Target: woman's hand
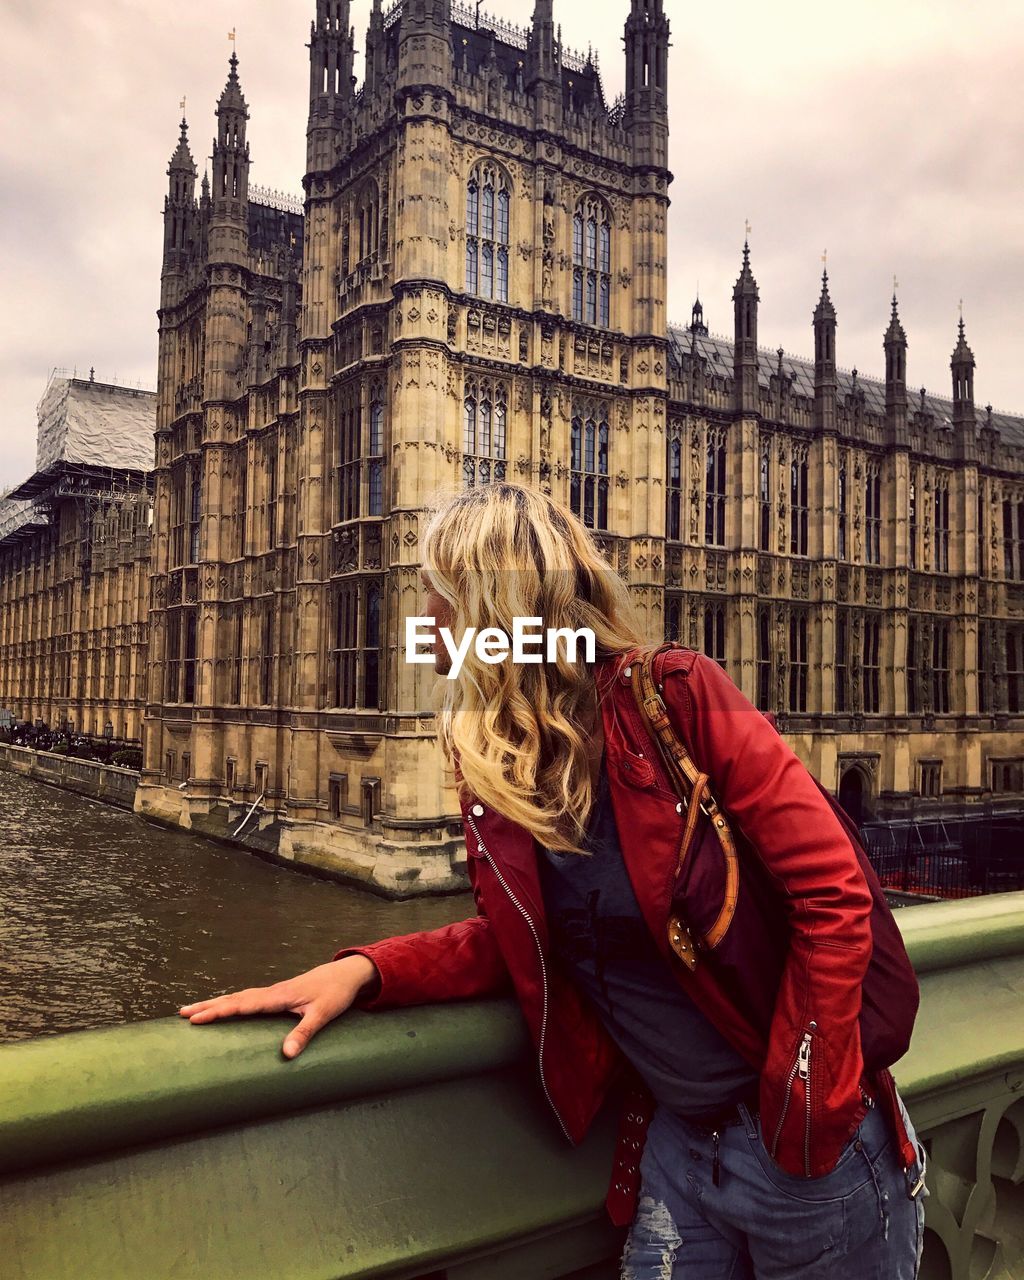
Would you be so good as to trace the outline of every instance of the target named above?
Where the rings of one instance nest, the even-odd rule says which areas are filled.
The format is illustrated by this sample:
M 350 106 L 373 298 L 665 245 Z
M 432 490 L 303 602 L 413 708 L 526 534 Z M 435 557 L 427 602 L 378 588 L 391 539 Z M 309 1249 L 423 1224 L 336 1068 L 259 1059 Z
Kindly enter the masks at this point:
M 283 1055 L 290 1059 L 298 1055 L 318 1031 L 349 1008 L 361 991 L 375 981 L 378 975 L 374 963 L 363 955 L 351 955 L 316 967 L 295 977 L 267 987 L 247 989 L 180 1007 L 179 1013 L 193 1024 L 203 1024 L 230 1017 L 269 1013 L 290 1012 L 300 1016 L 300 1021 L 283 1042 Z

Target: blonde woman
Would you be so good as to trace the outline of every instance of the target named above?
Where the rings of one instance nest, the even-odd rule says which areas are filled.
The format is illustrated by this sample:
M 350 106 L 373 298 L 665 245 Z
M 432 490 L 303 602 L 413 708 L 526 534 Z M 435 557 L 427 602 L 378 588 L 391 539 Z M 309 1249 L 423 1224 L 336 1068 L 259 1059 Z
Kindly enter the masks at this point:
M 457 924 L 339 951 L 332 961 L 286 982 L 201 1001 L 180 1011 L 197 1025 L 240 1014 L 291 1011 L 301 1019 L 284 1041 L 284 1056 L 293 1058 L 323 1026 L 352 1006 L 380 1009 L 512 991 L 535 1043 L 538 1083 L 566 1140 L 578 1144 L 612 1089 L 623 1110 L 607 1205 L 612 1222 L 628 1227 L 620 1274 L 627 1280 L 811 1280 L 913 1280 L 923 1241 L 924 1153 L 888 1068 L 907 1049 L 918 991 L 897 931 L 852 828 L 775 730 L 713 661 L 680 645 L 661 651 L 654 665 L 667 718 L 737 833 L 744 872 L 730 927 L 708 947 L 705 932 L 722 911 L 721 852 L 698 805 L 692 816 L 700 833 L 680 874 L 676 859 L 690 813 L 672 783 L 632 688 L 633 667 L 649 657 L 622 581 L 601 557 L 590 534 L 569 511 L 531 489 L 504 483 L 468 490 L 435 509 L 423 538 L 425 614 L 458 638 L 472 628 L 510 635 L 517 619 L 541 619 L 545 628 L 594 633 L 592 662 L 559 647 L 540 661 L 495 660 L 494 650 L 467 647 L 457 680 L 444 679 L 437 731 L 459 788 L 477 916 Z M 701 961 L 693 968 L 681 962 L 667 935 L 670 916 L 692 924 Z M 443 676 L 452 668 L 448 647 L 436 645 L 435 668 Z

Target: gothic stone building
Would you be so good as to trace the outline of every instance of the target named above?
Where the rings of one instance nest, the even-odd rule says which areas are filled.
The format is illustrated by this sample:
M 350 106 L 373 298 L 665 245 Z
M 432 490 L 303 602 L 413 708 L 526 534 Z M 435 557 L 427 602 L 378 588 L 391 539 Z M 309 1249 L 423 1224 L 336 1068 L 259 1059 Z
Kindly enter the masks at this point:
M 537 0 L 529 29 L 512 28 L 453 0 L 404 0 L 371 10 L 360 85 L 347 0 L 318 0 L 310 37 L 310 102 L 303 212 L 250 190 L 246 108 L 234 58 L 218 108 L 211 172 L 198 197 L 185 123 L 170 165 L 162 279 L 149 688 L 140 810 L 163 820 L 242 839 L 281 855 L 401 892 L 459 885 L 464 846 L 432 732 L 432 671 L 403 661 L 404 617 L 420 612 L 420 529 L 425 500 L 437 492 L 503 478 L 535 484 L 575 508 L 629 584 L 651 636 L 676 635 L 720 659 L 751 698 L 772 709 L 807 764 L 866 813 L 1020 788 L 1024 568 L 1024 421 L 987 413 L 975 421 L 972 358 L 962 337 L 954 357 L 954 400 L 907 398 L 904 335 L 895 314 L 885 339 L 885 384 L 838 371 L 834 312 L 823 281 L 812 366 L 758 347 L 756 286 L 745 245 L 732 342 L 709 335 L 698 308 L 686 331 L 666 322 L 668 24 L 660 0 L 631 0 L 625 26 L 626 93 L 608 104 L 596 63 L 563 47 L 550 0 Z
M 0 501 L 0 708 L 19 722 L 137 743 L 141 735 L 145 698 L 152 507 L 150 490 L 155 409 L 154 393 L 53 372 L 39 405 L 37 462 L 35 473 Z

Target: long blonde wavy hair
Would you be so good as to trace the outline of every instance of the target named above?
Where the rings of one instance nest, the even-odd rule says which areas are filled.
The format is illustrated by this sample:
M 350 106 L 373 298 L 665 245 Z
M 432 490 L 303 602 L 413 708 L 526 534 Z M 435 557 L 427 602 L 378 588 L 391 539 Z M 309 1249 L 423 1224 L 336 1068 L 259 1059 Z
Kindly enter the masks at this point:
M 537 491 L 509 482 L 474 487 L 434 504 L 424 532 L 423 563 L 431 585 L 452 608 L 451 630 L 457 641 L 468 627 L 496 627 L 511 636 L 515 618 L 540 618 L 542 628 L 592 629 L 597 661 L 646 647 L 624 582 L 601 555 L 589 532 L 572 512 Z M 471 645 L 457 679 L 444 679 L 437 715 L 439 739 L 449 766 L 458 765 L 462 794 L 471 793 L 554 850 L 582 853 L 581 840 L 593 798 L 588 748 L 600 712 L 593 670 L 580 650 L 574 663 L 560 644 L 555 661 L 484 663 Z

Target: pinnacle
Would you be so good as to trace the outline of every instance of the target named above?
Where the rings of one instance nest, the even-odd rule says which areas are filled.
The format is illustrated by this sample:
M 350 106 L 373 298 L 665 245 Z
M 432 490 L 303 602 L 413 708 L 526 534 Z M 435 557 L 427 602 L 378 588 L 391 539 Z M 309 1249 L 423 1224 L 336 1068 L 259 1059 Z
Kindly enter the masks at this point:
M 237 54 L 233 51 L 229 60 L 229 72 L 225 86 L 219 98 L 217 109 L 218 114 L 226 108 L 231 108 L 246 112 L 246 105 L 237 72 L 238 62 Z
M 194 173 L 194 164 L 188 143 L 187 122 L 183 116 L 180 126 L 180 134 L 170 162 L 169 169 L 181 169 Z

